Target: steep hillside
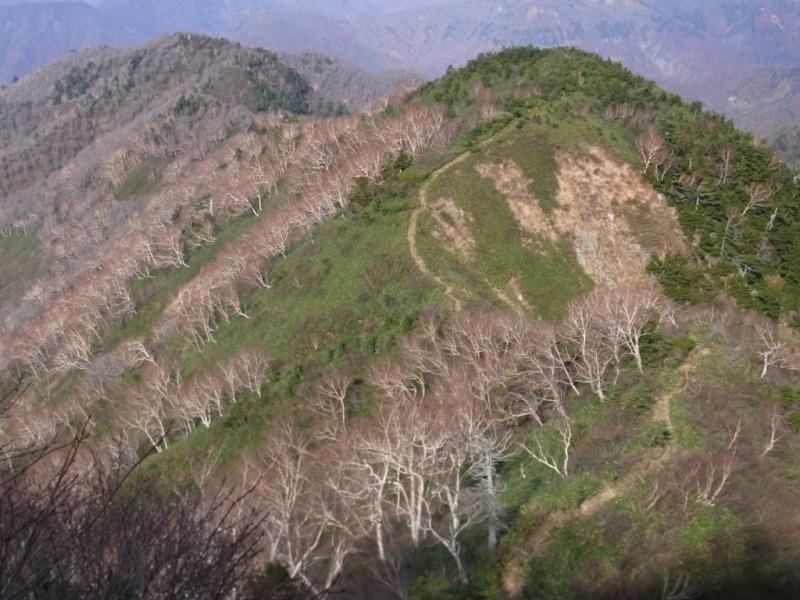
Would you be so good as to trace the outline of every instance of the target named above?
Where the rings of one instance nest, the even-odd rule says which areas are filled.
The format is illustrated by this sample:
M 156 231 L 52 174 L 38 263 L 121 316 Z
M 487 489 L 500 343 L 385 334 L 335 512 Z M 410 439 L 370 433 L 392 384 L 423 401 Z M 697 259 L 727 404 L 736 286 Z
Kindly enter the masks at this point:
M 607 71 L 567 62 L 558 64 L 556 54 L 524 49 L 506 52 L 508 59 L 501 68 L 479 60 L 437 82 L 423 87 L 425 97 L 447 104 L 454 112 L 461 107 L 491 113 L 498 110 L 498 103 L 518 114 L 528 114 L 518 130 L 546 125 L 562 139 L 554 147 L 543 146 L 549 161 L 564 163 L 565 157 L 559 150 L 576 138 L 586 145 L 596 139 L 638 164 L 652 186 L 676 209 L 679 222 L 692 243 L 692 257 L 683 257 L 668 245 L 662 247 L 671 255 L 665 260 L 653 260 L 649 267 L 675 299 L 709 299 L 722 287 L 748 308 L 756 308 L 774 317 L 782 315 L 797 323 L 797 277 L 796 273 L 797 185 L 790 172 L 769 149 L 754 143 L 723 118 L 703 112 L 699 104 L 683 105 L 678 98 L 636 78 L 617 73 L 606 82 Z M 563 195 L 567 187 L 555 177 L 529 175 L 544 207 L 558 188 Z M 535 137 L 540 145 L 553 135 L 546 130 Z M 565 100 L 566 92 L 577 88 L 575 100 Z M 592 115 L 600 113 L 601 124 L 592 125 Z M 507 94 L 505 100 L 498 99 L 498 88 Z M 606 131 L 611 124 L 622 128 L 618 131 Z M 545 112 L 536 112 L 544 104 Z
M 97 190 L 98 201 L 136 205 L 122 222 L 62 262 L 73 277 L 53 285 L 49 273 L 30 286 L 34 310 L 2 313 L 10 324 L 2 340 L 0 527 L 0 596 L 54 589 L 71 598 L 114 595 L 361 598 L 784 597 L 798 587 L 800 394 L 798 182 L 773 153 L 731 125 L 607 60 L 573 49 L 522 48 L 482 56 L 371 114 L 322 116 L 247 109 L 245 89 L 228 84 L 221 99 L 206 90 L 181 90 L 157 136 L 180 130 L 180 151 L 162 167 L 152 130 L 132 130 L 124 147 L 143 148 L 138 162 L 128 163 L 121 146 L 86 161 L 106 185 Z M 46 270 L 46 254 L 84 237 L 25 227 L 26 220 L 0 238 L 2 294 L 20 294 L 17 279 Z M 64 227 L 86 227 L 75 195 L 63 199 Z M 216 129 L 215 110 L 242 116 L 235 127 Z M 77 163 L 71 159 L 48 179 L 68 182 Z M 202 133 L 189 138 L 189 122 L 202 123 Z M 89 102 L 86 96 L 70 100 L 74 112 Z M 36 535 L 45 526 L 55 544 Z
M 1 190 L 4 195 L 25 187 L 30 182 L 18 172 L 27 169 L 45 176 L 58 169 L 101 135 L 130 122 L 142 113 L 162 110 L 182 94 L 201 90 L 217 101 L 251 110 L 283 109 L 301 113 L 308 111 L 307 84 L 269 52 L 243 49 L 225 41 L 187 34 L 173 36 L 135 50 L 102 49 L 63 59 L 37 75 L 8 86 L 3 90 L 2 118 L 4 150 L 2 158 L 3 177 Z
M 14 314 L 30 313 L 41 300 L 67 285 L 87 268 L 94 268 L 121 228 L 127 227 L 149 209 L 143 200 L 155 191 L 183 186 L 190 173 L 197 170 L 197 162 L 213 152 L 227 137 L 248 124 L 255 113 L 277 109 L 300 114 L 336 106 L 313 91 L 304 78 L 267 51 L 246 49 L 226 41 L 180 33 L 142 47 L 125 50 L 103 48 L 68 56 L 45 69 L 0 90 L 0 196 L 0 214 L 5 228 L 15 236 L 39 237 L 43 272 L 31 272 L 14 286 L 18 293 L 0 296 L 6 327 L 14 323 Z M 44 286 L 36 286 L 36 275 L 43 275 Z M 27 303 L 18 302 L 26 294 Z

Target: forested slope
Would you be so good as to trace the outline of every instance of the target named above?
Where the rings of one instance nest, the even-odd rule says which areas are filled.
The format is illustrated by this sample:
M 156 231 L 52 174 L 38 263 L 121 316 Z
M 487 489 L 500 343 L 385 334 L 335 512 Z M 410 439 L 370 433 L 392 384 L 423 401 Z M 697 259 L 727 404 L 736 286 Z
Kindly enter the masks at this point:
M 124 230 L 154 208 L 147 205 L 154 192 L 175 191 L 198 177 L 199 163 L 247 123 L 254 113 L 282 110 L 298 114 L 317 113 L 328 105 L 301 75 L 278 60 L 277 56 L 267 51 L 246 49 L 223 40 L 181 33 L 133 50 L 102 48 L 69 55 L 31 76 L 3 87 L 0 93 L 0 140 L 0 211 L 8 252 L 15 253 L 14 247 L 38 246 L 37 268 L 16 278 L 14 294 L 2 292 L 3 328 L 10 328 L 87 270 L 93 268 Z M 184 197 L 179 203 L 199 200 Z
M 798 187 L 787 167 L 727 121 L 658 88 L 614 63 L 577 50 L 518 48 L 479 58 L 374 113 L 325 117 L 274 110 L 247 113 L 209 147 L 182 146 L 192 159 L 167 165 L 155 180 L 129 171 L 97 196 L 112 204 L 135 201 L 143 206 L 122 230 L 93 248 L 94 263 L 25 315 L 17 315 L 1 341 L 5 383 L 0 534 L 0 595 L 28 596 L 46 588 L 66 597 L 130 594 L 307 598 L 784 597 L 797 587 L 800 399 Z M 33 269 L 51 243 L 44 229 L 33 230 L 38 242 L 0 248 Z M 174 126 L 212 109 L 206 96 L 181 93 L 172 109 Z M 46 527 L 59 542 L 57 553 L 38 529 Z M 106 156 L 93 168 L 114 173 Z M 133 552 L 143 538 L 152 552 Z

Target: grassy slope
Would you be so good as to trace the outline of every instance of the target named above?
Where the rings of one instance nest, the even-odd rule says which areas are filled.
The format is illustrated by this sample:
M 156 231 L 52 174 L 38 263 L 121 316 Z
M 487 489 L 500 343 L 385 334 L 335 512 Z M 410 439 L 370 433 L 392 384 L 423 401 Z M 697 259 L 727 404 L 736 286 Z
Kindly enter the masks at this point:
M 38 246 L 38 241 L 35 237 L 13 234 L 7 237 L 0 237 L 0 304 L 10 301 L 18 301 L 29 283 L 34 280 L 42 260 L 41 253 Z
M 155 159 L 149 159 L 133 169 L 120 184 L 115 191 L 115 197 L 120 200 L 147 195 L 157 190 L 159 181 L 160 168 L 163 166 L 159 160 Z
M 513 48 L 496 55 L 487 55 L 470 62 L 464 69 L 451 71 L 443 78 L 422 87 L 422 98 L 447 104 L 454 114 L 475 114 L 474 85 L 491 90 L 494 100 L 515 116 L 528 117 L 536 113 L 543 123 L 561 126 L 564 119 L 593 119 L 622 107 L 630 117 L 614 120 L 627 131 L 621 137 L 631 141 L 650 126 L 662 136 L 670 153 L 671 168 L 665 176 L 656 178 L 651 170 L 648 176 L 651 183 L 676 209 L 687 238 L 698 241 L 689 257 L 673 257 L 663 264 L 655 260 L 652 269 L 669 294 L 682 301 L 712 301 L 721 290 L 731 294 L 743 308 L 758 310 L 774 318 L 782 316 L 796 325 L 800 322 L 800 233 L 800 209 L 797 202 L 798 186 L 787 167 L 774 161 L 772 152 L 756 143 L 751 136 L 737 131 L 727 119 L 703 111 L 700 103 L 690 104 L 606 60 L 572 49 Z M 748 185 L 758 182 L 773 186 L 777 191 L 767 206 L 742 214 L 748 201 Z M 733 173 L 723 184 L 719 178 L 720 149 L 727 146 L 734 149 Z M 619 147 L 620 135 L 605 139 Z M 733 234 L 729 224 L 732 215 L 734 221 Z M 627 153 L 630 157 L 633 147 L 628 143 Z
M 194 453 L 213 447 L 225 447 L 224 459 L 231 458 L 261 439 L 266 418 L 295 413 L 302 420 L 301 400 L 324 369 L 340 366 L 349 368 L 358 379 L 378 355 L 391 354 L 398 340 L 413 329 L 422 312 L 448 306 L 443 294 L 417 270 L 408 252 L 406 233 L 409 214 L 416 202 L 416 190 L 430 169 L 416 166 L 383 185 L 366 207 L 356 205 L 342 217 L 322 225 L 312 236 L 291 250 L 286 257 L 275 262 L 270 289 L 257 292 L 245 306 L 249 318 L 236 317 L 217 332 L 217 343 L 205 346 L 200 352 L 189 352 L 183 340 L 174 340 L 166 351 L 181 357 L 185 379 L 211 366 L 241 347 L 263 347 L 272 358 L 273 370 L 260 398 L 246 397 L 232 407 L 226 417 L 213 423 L 211 429 L 200 429 L 154 460 L 154 468 L 181 468 L 182 462 Z M 356 411 L 368 411 L 370 394 L 366 386 L 356 385 Z
M 505 200 L 490 181 L 480 177 L 474 169 L 477 159 L 467 159 L 438 179 L 431 191 L 433 197 L 445 195 L 455 198 L 456 203 L 469 214 L 470 228 L 476 243 L 475 252 L 468 265 L 468 269 L 476 272 L 478 279 L 488 280 L 492 286 L 500 289 L 507 288 L 509 279 L 516 275 L 523 293 L 544 316 L 557 319 L 570 300 L 591 286 L 582 271 L 572 250 L 568 245 L 552 244 L 543 239 L 535 239 L 521 230 Z M 429 227 L 426 232 L 431 235 Z
M 263 346 L 274 360 L 274 372 L 260 399 L 247 398 L 230 409 L 230 414 L 207 430 L 201 428 L 154 461 L 167 464 L 184 449 L 201 450 L 224 443 L 233 459 L 241 448 L 259 440 L 265 417 L 290 412 L 325 367 L 346 364 L 362 375 L 373 356 L 391 351 L 397 339 L 413 330 L 420 312 L 449 304 L 440 289 L 415 269 L 410 257 L 405 236 L 410 211 L 418 205 L 420 187 L 434 167 L 419 165 L 395 176 L 366 194 L 367 198 L 337 220 L 326 224 L 274 265 L 271 289 L 257 292 L 246 305 L 247 319 L 237 317 L 218 331 L 215 342 L 195 353 L 183 339 L 172 339 L 159 358 L 179 361 L 184 380 L 247 346 Z M 581 270 L 570 247 L 537 240 L 537 250 L 532 250 L 500 194 L 471 169 L 476 159 L 472 157 L 432 183 L 431 198 L 439 188 L 447 189 L 473 214 L 477 222 L 478 257 L 468 265 L 459 262 L 429 234 L 427 218 L 422 221 L 419 247 L 434 272 L 454 281 L 459 290 L 468 290 L 472 308 L 502 307 L 491 287 L 506 288 L 510 275 L 514 273 L 539 314 L 557 320 L 567 302 L 590 288 L 591 282 Z M 603 136 L 608 136 L 611 153 L 627 157 L 624 145 L 611 128 L 601 130 L 587 120 L 564 120 L 562 128 L 506 117 L 456 143 L 449 154 L 428 159 L 435 164 L 445 164 L 469 146 L 508 128 L 486 152 L 491 158 L 512 157 L 536 183 L 534 192 L 552 206 L 557 188 L 553 155 L 558 146 L 581 152 L 587 139 L 603 143 Z M 182 283 L 188 280 L 224 243 L 245 229 L 250 221 L 246 219 L 224 230 L 213 245 L 202 249 L 190 257 L 188 269 L 161 273 L 139 285 L 148 287 L 134 317 L 112 332 L 103 345 L 109 349 L 120 340 L 144 334 Z M 125 375 L 133 383 L 136 373 Z
M 579 118 L 534 111 L 516 120 L 492 142 L 437 178 L 430 190 L 430 198 L 450 197 L 467 214 L 470 232 L 476 243 L 475 251 L 466 264 L 435 239 L 433 219 L 429 216 L 422 220 L 420 246 L 424 256 L 435 272 L 444 276 L 461 290 L 466 290 L 477 302 L 498 303 L 490 288 L 500 289 L 512 298 L 515 294 L 509 287 L 509 281 L 514 275 L 524 296 L 540 316 L 557 321 L 569 302 L 591 288 L 592 284 L 579 265 L 573 249 L 566 241 L 554 243 L 522 231 L 503 197 L 491 181 L 481 177 L 475 169 L 478 162 L 501 162 L 511 159 L 531 182 L 531 192 L 545 211 L 556 210 L 558 190 L 556 152 L 564 149 L 579 156 L 591 145 L 600 145 L 621 160 L 633 161 L 631 147 L 623 132 L 613 126 L 591 118 Z

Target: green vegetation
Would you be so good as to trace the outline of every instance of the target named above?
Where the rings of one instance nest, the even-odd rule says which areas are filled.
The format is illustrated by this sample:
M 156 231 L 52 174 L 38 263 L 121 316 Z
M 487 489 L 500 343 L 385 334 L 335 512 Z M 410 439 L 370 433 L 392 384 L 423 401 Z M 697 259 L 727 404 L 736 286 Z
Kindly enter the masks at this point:
M 477 58 L 462 68 L 422 87 L 422 99 L 445 103 L 453 114 L 474 112 L 477 105 L 470 91 L 477 83 L 490 90 L 494 101 L 502 104 L 514 116 L 540 121 L 560 131 L 564 121 L 588 115 L 621 124 L 625 133 L 604 134 L 605 141 L 615 140 L 614 147 L 627 146 L 626 155 L 631 158 L 636 154 L 632 141 L 651 128 L 665 141 L 669 167 L 662 176 L 649 171 L 650 182 L 677 208 L 680 222 L 689 238 L 698 242 L 691 256 L 654 263 L 651 268 L 669 293 L 681 301 L 712 301 L 721 289 L 727 291 L 744 307 L 775 316 L 784 315 L 798 320 L 800 305 L 800 213 L 797 202 L 798 184 L 787 167 L 774 159 L 772 152 L 737 130 L 727 118 L 705 112 L 699 103 L 689 104 L 616 64 L 575 49 L 543 50 L 527 46 Z M 757 185 L 769 198 L 746 208 Z M 539 180 L 543 201 L 547 202 L 547 179 Z M 729 166 L 724 174 L 723 152 L 730 152 Z
M 278 89 L 267 83 L 256 83 L 253 87 L 251 93 L 255 110 L 259 112 L 280 109 L 284 109 L 297 114 L 303 114 L 308 112 L 308 104 L 306 96 L 309 89 L 307 83 L 295 71 L 290 71 L 291 76 L 289 83 L 293 88 L 286 90 Z
M 681 303 L 698 303 L 709 297 L 713 288 L 706 279 L 705 273 L 702 269 L 692 267 L 686 257 L 678 256 L 668 256 L 663 260 L 658 257 L 653 258 L 647 268 L 648 272 L 657 277 L 668 295 Z
M 20 301 L 29 284 L 35 280 L 43 258 L 36 237 L 17 234 L 11 234 L 6 236 L 0 236 L 0 304 L 8 302 L 16 302 Z
M 529 182 L 529 191 L 546 213 L 557 210 L 558 174 L 556 153 L 566 151 L 581 157 L 593 144 L 608 147 L 611 155 L 624 160 L 631 160 L 631 149 L 623 132 L 615 126 L 596 119 L 548 115 L 546 126 L 537 109 L 521 118 L 502 118 L 467 135 L 457 147 L 473 152 L 471 156 L 443 172 L 430 186 L 428 194 L 431 203 L 440 198 L 453 201 L 465 214 L 464 227 L 475 243 L 474 249 L 462 249 L 461 261 L 450 240 L 437 240 L 436 225 L 432 217 L 426 216 L 421 222 L 420 250 L 431 268 L 479 303 L 497 304 L 496 288 L 515 300 L 519 294 L 540 316 L 557 321 L 571 300 L 591 289 L 592 283 L 578 264 L 572 245 L 565 238 L 554 241 L 521 229 L 506 200 L 492 180 L 479 174 L 478 168 L 492 168 L 511 162 L 518 167 Z
M 185 96 L 181 94 L 172 111 L 177 115 L 183 115 L 194 116 L 206 106 L 206 101 L 202 96 L 196 95 Z
M 423 312 L 447 305 L 441 291 L 417 270 L 408 253 L 406 234 L 409 211 L 414 205 L 420 180 L 431 170 L 417 167 L 391 176 L 379 186 L 363 186 L 347 214 L 323 225 L 273 266 L 270 288 L 252 295 L 245 308 L 248 318 L 236 317 L 216 333 L 216 343 L 205 346 L 200 352 L 190 352 L 184 340 L 177 339 L 166 349 L 181 365 L 184 379 L 213 366 L 243 347 L 261 347 L 268 351 L 272 361 L 272 375 L 262 390 L 262 398 L 244 397 L 208 429 L 202 428 L 154 459 L 150 467 L 168 473 L 182 469 L 187 456 L 211 448 L 224 448 L 223 460 L 236 459 L 244 449 L 262 440 L 265 420 L 274 415 L 290 413 L 326 369 L 344 366 L 353 372 L 357 381 L 362 381 L 370 364 L 380 356 L 391 355 L 397 343 L 414 329 Z M 136 318 L 124 327 L 126 336 L 145 327 L 163 307 L 164 301 L 184 279 L 183 270 L 170 274 L 167 284 L 139 308 Z M 357 384 L 354 411 L 368 411 L 371 391 L 362 384 Z M 191 260 L 190 269 L 196 269 L 214 254 L 210 248 Z
M 726 289 L 743 307 L 761 311 L 773 317 L 783 314 L 793 315 L 799 306 L 800 264 L 797 244 L 800 222 L 797 201 L 797 187 L 786 167 L 773 159 L 771 151 L 754 144 L 751 138 L 736 131 L 730 122 L 723 118 L 696 111 L 681 102 L 659 112 L 655 124 L 667 142 L 675 165 L 662 179 L 651 182 L 678 207 L 680 220 L 689 238 L 699 240 L 692 266 L 694 271 L 665 269 L 661 271 L 661 279 L 667 289 L 686 288 L 686 278 L 696 280 L 700 269 L 705 280 L 698 288 L 709 290 L 702 295 L 708 300 L 718 289 Z M 732 153 L 730 172 L 726 174 L 721 155 L 725 148 Z M 751 204 L 760 189 L 768 199 Z M 696 178 L 693 184 L 689 176 Z
M 152 158 L 143 160 L 141 164 L 133 168 L 115 190 L 115 195 L 117 199 L 122 200 L 147 195 L 157 190 L 159 184 L 160 172 L 163 165 L 159 159 Z
M 247 75 L 250 82 L 250 101 L 248 105 L 258 112 L 273 110 L 284 110 L 297 114 L 306 114 L 309 110 L 309 96 L 311 88 L 307 81 L 296 71 L 280 63 L 274 54 L 262 50 L 258 56 L 251 59 L 248 65 Z
M 65 95 L 67 100 L 72 100 L 84 95 L 98 77 L 99 67 L 90 60 L 84 67 L 74 66 L 64 78 L 56 80 L 53 91 L 52 100 L 54 105 L 60 105 Z
M 526 599 L 567 599 L 579 596 L 588 596 L 602 588 L 604 575 L 619 569 L 619 559 L 614 549 L 616 540 L 610 539 L 603 530 L 603 522 L 596 518 L 585 518 L 568 524 L 558 532 L 552 541 L 545 556 L 534 558 L 530 564 L 530 569 L 524 592 Z
M 475 241 L 474 255 L 470 255 L 468 266 L 475 271 L 477 279 L 486 279 L 494 288 L 509 289 L 509 280 L 513 278 L 518 284 L 521 294 L 546 318 L 555 319 L 561 315 L 570 301 L 590 288 L 591 284 L 578 264 L 571 246 L 567 242 L 554 243 L 522 231 L 515 219 L 503 195 L 498 192 L 490 180 L 480 177 L 474 167 L 482 154 L 462 162 L 437 178 L 429 190 L 431 198 L 442 197 L 451 198 L 466 211 L 469 230 Z M 453 252 L 452 248 L 443 249 L 439 252 Z M 516 296 L 515 291 L 507 291 L 511 295 Z
M 420 89 L 422 97 L 431 101 L 441 102 L 455 109 L 472 106 L 474 102 L 470 93 L 471 86 L 476 82 L 491 90 L 494 100 L 502 103 L 514 116 L 523 116 L 528 109 L 546 105 L 563 112 L 568 112 L 571 105 L 583 112 L 592 111 L 599 113 L 609 105 L 626 104 L 641 108 L 658 101 L 680 101 L 677 97 L 662 92 L 653 83 L 633 74 L 619 64 L 576 49 L 562 48 L 549 50 L 531 47 L 519 47 L 488 55 L 482 55 L 471 61 L 462 69 L 452 71 L 439 80 L 427 84 Z
M 194 358 L 202 364 L 227 355 L 233 347 L 252 344 L 265 346 L 279 363 L 302 358 L 304 371 L 316 363 L 323 365 L 351 351 L 368 356 L 393 345 L 398 337 L 409 332 L 423 307 L 439 297 L 414 267 L 407 255 L 402 234 L 407 212 L 398 212 L 376 217 L 357 216 L 323 225 L 313 239 L 301 244 L 283 260 L 278 261 L 273 272 L 271 288 L 257 294 L 245 308 L 250 319 L 239 318 L 219 332 L 216 344 L 210 345 Z M 197 367 L 193 359 L 184 366 L 187 374 Z M 399 199 L 391 210 L 403 210 L 404 199 Z
M 657 334 L 648 341 L 645 376 L 626 368 L 604 402 L 583 395 L 570 397 L 574 433 L 570 477 L 562 478 L 521 451 L 501 467 L 509 528 L 501 544 L 501 557 L 488 558 L 480 549 L 483 539 L 470 537 L 464 553 L 471 560 L 469 569 L 480 576 L 466 590 L 456 584 L 444 585 L 432 568 L 419 578 L 420 586 L 434 586 L 440 596 L 494 598 L 508 565 L 527 555 L 522 598 L 616 597 L 622 590 L 633 597 L 656 597 L 665 586 L 702 591 L 703 597 L 783 597 L 782 591 L 796 580 L 789 558 L 779 548 L 764 545 L 765 530 L 750 531 L 744 526 L 753 507 L 781 512 L 781 500 L 764 497 L 758 486 L 785 485 L 786 479 L 770 465 L 750 461 L 762 450 L 760 437 L 743 433 L 737 441 L 741 464 L 755 470 L 734 478 L 718 501 L 706 503 L 696 500 L 702 489 L 685 482 L 692 468 L 707 469 L 709 455 L 720 461 L 738 419 L 753 431 L 761 431 L 769 417 L 764 400 L 777 395 L 795 398 L 793 390 L 781 391 L 761 381 L 729 351 L 727 333 L 709 324 L 698 324 L 693 334 L 706 340 L 699 353 L 693 337 Z M 664 433 L 667 425 L 651 420 L 655 397 L 669 394 L 674 435 Z M 788 448 L 770 459 L 793 471 L 798 460 Z M 675 443 L 682 454 L 678 463 L 658 463 Z M 546 448 L 555 433 L 549 423 L 535 432 Z M 678 371 L 691 373 L 692 386 L 685 388 Z M 602 490 L 617 491 L 604 502 L 595 500 Z M 794 449 L 800 441 L 795 436 L 787 441 Z M 488 590 L 480 587 L 487 581 L 493 582 Z M 637 472 L 629 485 L 623 481 Z

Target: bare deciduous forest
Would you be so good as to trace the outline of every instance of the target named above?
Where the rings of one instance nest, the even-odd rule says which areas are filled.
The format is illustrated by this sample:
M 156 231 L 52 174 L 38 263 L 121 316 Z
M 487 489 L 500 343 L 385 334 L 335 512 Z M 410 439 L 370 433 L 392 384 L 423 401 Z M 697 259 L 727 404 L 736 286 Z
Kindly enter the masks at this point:
M 435 81 L 385 96 L 401 79 L 375 80 L 313 53 L 292 59 L 193 34 L 180 34 L 132 49 L 100 49 L 70 56 L 0 91 L 2 133 L 0 229 L 0 596 L 11 598 L 175 597 L 222 598 L 616 598 L 785 597 L 798 587 L 800 370 L 797 177 L 774 153 L 729 123 L 600 57 L 573 49 L 516 48 L 483 56 Z

